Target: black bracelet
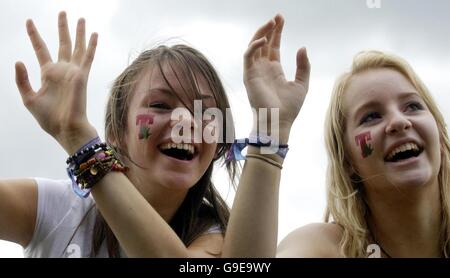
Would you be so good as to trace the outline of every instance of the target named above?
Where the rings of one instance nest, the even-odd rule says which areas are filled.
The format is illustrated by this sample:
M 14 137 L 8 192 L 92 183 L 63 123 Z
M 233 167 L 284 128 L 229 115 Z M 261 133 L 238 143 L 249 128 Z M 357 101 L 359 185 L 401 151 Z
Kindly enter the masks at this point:
M 96 144 L 91 146 L 87 148 L 82 149 L 67 159 L 66 163 L 69 165 L 72 164 L 76 164 L 78 165 L 86 161 L 88 158 L 93 156 L 97 150 L 101 148 L 105 151 L 107 147 L 106 143 L 98 143 Z

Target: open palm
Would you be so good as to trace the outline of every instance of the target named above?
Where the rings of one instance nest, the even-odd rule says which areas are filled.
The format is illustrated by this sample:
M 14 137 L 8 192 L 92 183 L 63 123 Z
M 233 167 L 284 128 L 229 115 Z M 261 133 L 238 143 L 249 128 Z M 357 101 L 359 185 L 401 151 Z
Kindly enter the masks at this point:
M 281 35 L 284 23 L 283 17 L 278 15 L 259 29 L 254 36 L 244 57 L 244 81 L 247 91 L 250 103 L 253 108 L 279 108 L 279 123 L 281 129 L 285 128 L 289 129 L 297 116 L 301 108 L 308 90 L 310 70 L 310 66 L 305 48 L 300 49 L 297 54 L 297 69 L 294 81 L 287 81 L 280 63 L 280 47 Z
M 45 131 L 54 137 L 68 152 L 72 152 L 79 142 L 96 135 L 95 129 L 89 124 L 86 114 L 86 92 L 88 76 L 95 52 L 97 41 L 97 34 L 92 33 L 87 50 L 85 40 L 85 23 L 83 18 L 78 21 L 75 47 L 73 51 L 65 13 L 61 12 L 58 19 L 59 39 L 59 45 L 58 62 L 53 62 L 47 48 L 32 21 L 28 20 L 26 26 L 31 41 L 41 68 L 41 87 L 36 93 L 32 88 L 29 81 L 27 71 L 23 63 L 16 63 L 16 82 L 24 104 Z

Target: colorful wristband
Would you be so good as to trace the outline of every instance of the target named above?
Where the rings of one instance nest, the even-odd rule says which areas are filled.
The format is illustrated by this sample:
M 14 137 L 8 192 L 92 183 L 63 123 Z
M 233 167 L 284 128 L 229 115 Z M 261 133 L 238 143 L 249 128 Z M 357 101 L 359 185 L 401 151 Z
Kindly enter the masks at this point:
M 252 146 L 262 148 L 261 152 L 267 154 L 275 154 L 279 155 L 283 160 L 285 158 L 289 149 L 288 145 L 284 144 L 274 145 L 270 137 L 266 136 L 250 136 L 249 138 L 239 139 L 235 140 L 227 154 L 226 161 L 237 160 L 243 160 L 247 159 L 242 155 L 242 150 L 249 145 Z
M 72 187 L 75 193 L 80 197 L 84 198 L 88 197 L 93 186 L 102 179 L 105 175 L 111 171 L 127 172 L 127 168 L 117 159 L 113 150 L 106 145 L 106 143 L 98 143 L 100 140 L 96 137 L 85 145 L 66 161 L 68 165 L 67 170 L 68 175 L 72 182 Z

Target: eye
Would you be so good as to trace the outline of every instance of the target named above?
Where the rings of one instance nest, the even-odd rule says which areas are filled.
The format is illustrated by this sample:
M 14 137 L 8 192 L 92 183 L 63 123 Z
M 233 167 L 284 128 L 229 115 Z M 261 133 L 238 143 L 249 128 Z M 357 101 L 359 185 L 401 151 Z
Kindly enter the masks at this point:
M 406 108 L 406 111 L 414 111 L 423 110 L 424 108 L 422 104 L 418 102 L 411 102 L 410 104 L 409 102 Z
M 210 107 L 203 107 L 202 111 L 203 115 L 214 115 L 214 113 L 208 108 Z
M 148 107 L 158 109 L 170 110 L 171 108 L 170 106 L 164 103 L 156 102 L 154 103 L 150 103 Z
M 361 118 L 360 125 L 371 122 L 372 121 L 376 119 L 381 118 L 381 115 L 377 112 L 370 112 L 366 114 Z

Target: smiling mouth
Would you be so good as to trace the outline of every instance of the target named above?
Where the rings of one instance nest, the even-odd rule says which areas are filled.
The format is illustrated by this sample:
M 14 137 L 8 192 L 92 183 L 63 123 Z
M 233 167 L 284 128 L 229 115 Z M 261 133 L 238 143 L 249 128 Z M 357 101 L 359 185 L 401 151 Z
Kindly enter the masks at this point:
M 413 143 L 408 143 L 398 147 L 392 151 L 391 152 L 385 159 L 386 162 L 391 162 L 393 163 L 398 162 L 409 159 L 414 157 L 418 157 L 423 151 L 424 149 Z
M 184 161 L 189 161 L 193 159 L 195 155 L 195 149 L 194 145 L 190 144 L 183 144 L 167 143 L 159 146 L 160 151 L 165 155 L 170 157 L 173 158 Z

